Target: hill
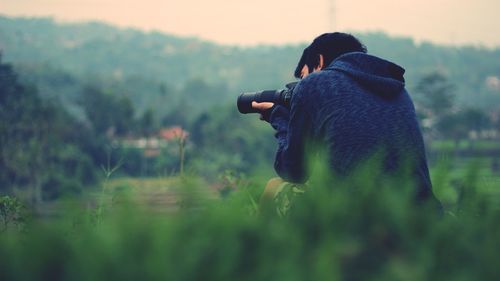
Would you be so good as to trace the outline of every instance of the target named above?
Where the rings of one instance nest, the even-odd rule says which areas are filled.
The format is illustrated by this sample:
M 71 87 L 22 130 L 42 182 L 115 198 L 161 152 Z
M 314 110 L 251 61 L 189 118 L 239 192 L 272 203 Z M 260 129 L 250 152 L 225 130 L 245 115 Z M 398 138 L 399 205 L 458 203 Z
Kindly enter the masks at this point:
M 24 79 L 31 83 L 36 84 L 44 96 L 55 96 L 69 101 L 77 99 L 79 89 L 73 85 L 98 82 L 103 86 L 125 94 L 143 111 L 147 108 L 158 106 L 158 95 L 168 93 L 170 106 L 177 105 L 185 98 L 187 103 L 196 100 L 195 111 L 221 103 L 232 103 L 239 92 L 267 88 L 278 88 L 293 79 L 292 72 L 305 44 L 298 45 L 243 47 L 219 45 L 194 38 L 184 38 L 158 32 L 145 32 L 133 29 L 124 29 L 97 22 L 79 23 L 59 23 L 50 18 L 15 18 L 0 16 L 0 47 L 5 62 L 12 63 Z M 443 72 L 454 86 L 459 103 L 489 109 L 500 101 L 500 91 L 486 82 L 497 81 L 500 76 L 500 49 L 490 49 L 468 46 L 459 47 L 441 46 L 428 43 L 417 44 L 410 38 L 394 38 L 382 33 L 356 33 L 371 53 L 392 60 L 407 69 L 406 78 L 410 91 L 424 74 L 434 71 Z

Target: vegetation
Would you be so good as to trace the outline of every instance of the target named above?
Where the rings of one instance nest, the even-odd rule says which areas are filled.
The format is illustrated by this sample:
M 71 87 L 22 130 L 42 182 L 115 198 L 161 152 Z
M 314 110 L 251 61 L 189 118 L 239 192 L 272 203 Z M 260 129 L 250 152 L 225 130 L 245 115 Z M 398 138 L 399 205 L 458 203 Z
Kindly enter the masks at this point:
M 464 184 L 461 198 L 444 214 L 414 203 L 410 192 L 402 182 L 382 182 L 371 179 L 372 167 L 346 181 L 315 177 L 306 192 L 294 197 L 288 212 L 280 218 L 275 212 L 256 209 L 252 202 L 257 200 L 259 183 L 239 179 L 237 188 L 223 199 L 211 199 L 199 191 L 207 188 L 191 177 L 169 181 L 162 190 L 176 194 L 176 209 L 166 213 L 144 208 L 148 206 L 127 199 L 139 198 L 124 182 L 114 184 L 118 189 L 109 201 L 102 220 L 97 223 L 88 209 L 75 208 L 70 214 L 49 223 L 34 222 L 27 225 L 22 233 L 12 231 L 0 235 L 0 277 L 4 280 L 138 280 L 353 280 L 472 280 L 498 280 L 498 253 L 500 208 L 486 199 L 486 194 L 475 192 L 476 183 L 473 179 Z M 156 188 L 152 189 L 156 198 L 160 197 Z
M 329 177 L 319 168 L 305 191 L 285 186 L 268 209 L 258 204 L 266 180 L 274 176 L 272 166 L 275 149 L 272 129 L 255 116 L 241 116 L 235 108 L 236 95 L 241 91 L 280 87 L 291 78 L 291 72 L 303 46 L 237 48 L 161 34 L 119 29 L 99 23 L 61 25 L 47 19 L 13 19 L 0 16 L 0 228 L 0 280 L 326 280 L 497 280 L 500 207 L 500 121 L 500 51 L 468 47 L 456 48 L 414 43 L 411 39 L 390 38 L 383 34 L 359 34 L 371 52 L 400 63 L 408 69 L 407 81 L 424 131 L 429 156 L 434 192 L 444 206 L 444 212 L 413 202 L 410 185 L 402 179 L 376 179 L 377 165 L 366 167 L 344 180 Z
M 249 48 L 222 46 L 192 38 L 182 38 L 156 32 L 147 33 L 130 29 L 121 29 L 101 23 L 59 24 L 48 18 L 16 18 L 0 17 L 0 45 L 6 61 L 14 64 L 28 82 L 39 85 L 42 96 L 56 96 L 71 103 L 79 93 L 79 85 L 88 81 L 101 83 L 102 87 L 115 89 L 116 94 L 128 96 L 140 113 L 151 107 L 166 113 L 182 103 L 193 108 L 188 114 L 195 115 L 214 105 L 222 103 L 233 103 L 238 92 L 282 87 L 293 79 L 292 73 L 305 45 L 273 46 L 260 46 Z M 458 105 L 466 105 L 491 110 L 500 100 L 497 84 L 488 82 L 499 78 L 500 49 L 489 49 L 474 47 L 450 47 L 434 45 L 426 42 L 418 44 L 409 38 L 393 38 L 381 33 L 356 34 L 367 45 L 370 53 L 392 60 L 407 69 L 406 78 L 408 88 L 413 90 L 422 77 L 437 70 L 444 74 L 455 87 Z
M 93 166 L 92 159 L 88 152 L 94 144 L 87 134 L 87 130 L 55 103 L 40 98 L 35 89 L 21 85 L 17 80 L 17 76 L 10 65 L 2 64 L 0 56 L 0 148 L 2 156 L 0 160 L 0 191 L 7 194 L 11 194 L 15 191 L 26 192 L 30 201 L 35 204 L 39 204 L 44 200 L 57 198 L 66 193 L 79 193 L 83 186 L 94 183 L 97 179 Z

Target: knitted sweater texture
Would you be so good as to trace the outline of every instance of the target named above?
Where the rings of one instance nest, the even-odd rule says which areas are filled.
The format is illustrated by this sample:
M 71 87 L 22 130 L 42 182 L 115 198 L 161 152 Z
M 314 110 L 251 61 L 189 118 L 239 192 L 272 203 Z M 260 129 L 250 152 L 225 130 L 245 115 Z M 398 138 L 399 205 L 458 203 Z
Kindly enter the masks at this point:
M 326 152 L 331 171 L 339 176 L 346 176 L 361 163 L 378 153 L 382 155 L 380 167 L 382 174 L 389 174 L 404 169 L 403 165 L 411 166 L 411 175 L 418 190 L 418 198 L 432 197 L 431 185 L 422 135 L 417 120 L 413 103 L 406 89 L 403 76 L 405 69 L 391 62 L 368 54 L 355 52 L 345 54 L 337 58 L 325 69 L 312 73 L 298 83 L 294 90 L 290 104 L 290 109 L 280 105 L 274 105 L 268 120 L 276 131 L 278 146 L 275 162 L 275 170 L 281 178 L 291 182 L 305 182 L 308 178 L 305 152 L 309 143 L 314 143 Z

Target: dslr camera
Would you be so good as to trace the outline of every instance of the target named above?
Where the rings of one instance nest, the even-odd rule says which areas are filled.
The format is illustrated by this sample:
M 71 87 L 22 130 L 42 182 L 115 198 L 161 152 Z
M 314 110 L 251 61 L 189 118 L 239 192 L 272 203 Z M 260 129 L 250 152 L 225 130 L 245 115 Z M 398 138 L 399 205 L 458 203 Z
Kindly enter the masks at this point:
M 243 114 L 252 113 L 260 113 L 259 110 L 252 107 L 252 102 L 255 101 L 259 103 L 262 102 L 271 102 L 277 104 L 282 105 L 289 108 L 292 95 L 294 89 L 298 82 L 293 82 L 286 85 L 285 89 L 273 90 L 266 90 L 254 92 L 247 92 L 241 93 L 237 100 L 237 105 L 239 112 Z

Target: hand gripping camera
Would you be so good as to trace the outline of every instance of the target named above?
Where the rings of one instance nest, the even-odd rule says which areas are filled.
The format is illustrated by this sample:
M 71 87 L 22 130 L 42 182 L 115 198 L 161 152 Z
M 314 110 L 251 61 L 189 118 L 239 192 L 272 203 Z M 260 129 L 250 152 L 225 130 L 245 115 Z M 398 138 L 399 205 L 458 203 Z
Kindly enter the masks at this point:
M 241 93 L 237 100 L 237 105 L 239 112 L 243 114 L 252 113 L 260 113 L 259 110 L 252 107 L 252 101 L 261 102 L 270 102 L 282 105 L 289 108 L 292 95 L 293 91 L 295 87 L 298 82 L 293 82 L 287 84 L 285 89 L 273 90 L 266 90 L 255 92 L 247 92 Z

